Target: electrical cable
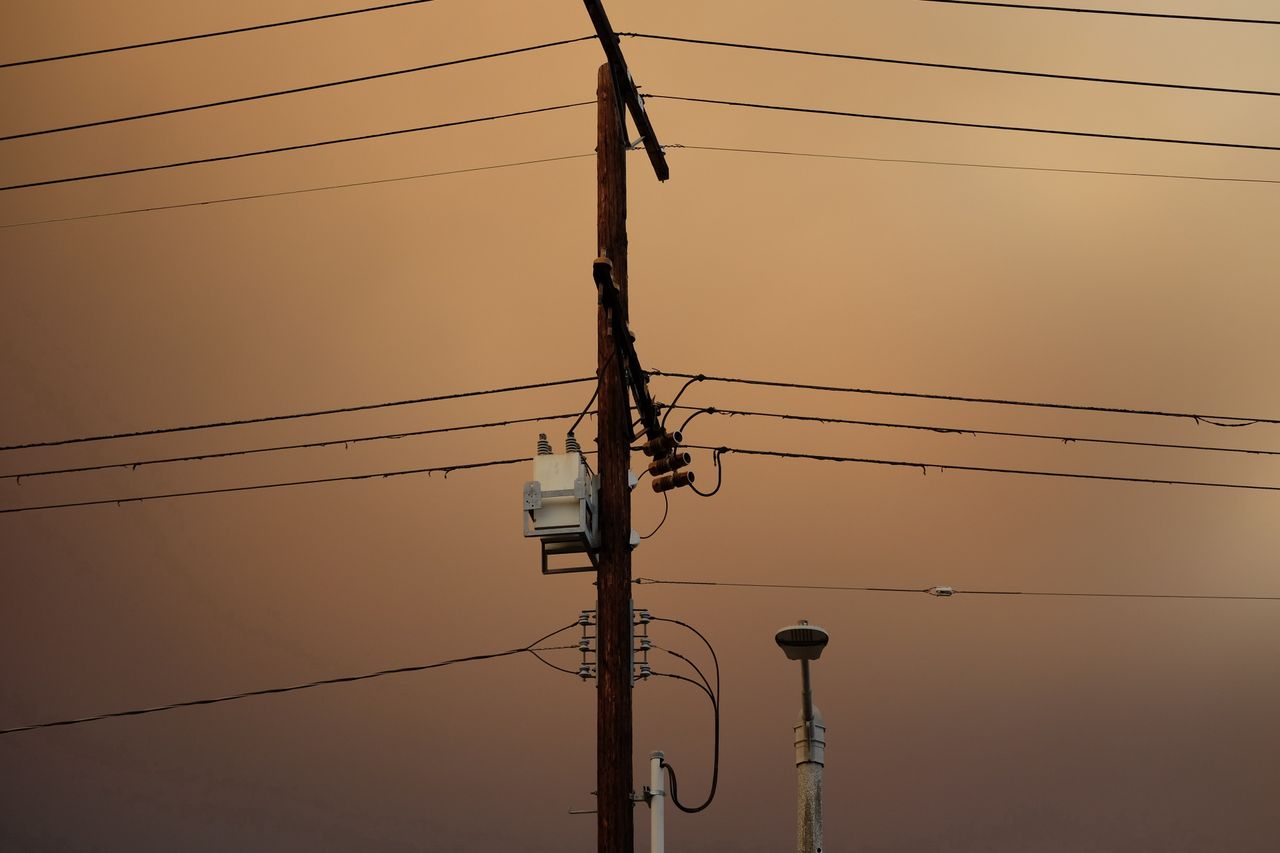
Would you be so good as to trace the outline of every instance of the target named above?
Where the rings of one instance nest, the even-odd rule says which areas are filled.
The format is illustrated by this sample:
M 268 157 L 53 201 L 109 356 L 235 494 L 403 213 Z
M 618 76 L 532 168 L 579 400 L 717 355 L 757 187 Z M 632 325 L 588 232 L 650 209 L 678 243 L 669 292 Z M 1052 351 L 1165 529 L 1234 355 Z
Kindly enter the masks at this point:
M 21 507 L 0 508 L 0 514 L 5 514 L 114 504 L 119 505 L 196 496 L 245 492 L 290 487 L 374 479 L 388 479 L 393 477 L 422 474 L 442 473 L 447 477 L 451 472 L 523 463 L 529 462 L 528 456 L 508 459 L 390 471 L 292 481 L 264 483 L 241 486 L 205 489 L 188 491 L 80 501 Z
M 1174 179 L 1200 181 L 1237 183 L 1280 184 L 1280 179 L 1243 178 L 1169 173 L 1160 173 L 1022 166 L 1015 165 L 863 156 L 766 149 L 672 144 L 663 146 L 667 149 L 681 149 L 697 151 L 725 152 L 821 159 L 956 167 L 1001 170 L 1072 174 Z
M 688 483 L 688 486 L 693 492 L 701 497 L 707 498 L 712 497 L 719 492 L 723 484 L 723 468 L 721 459 L 722 451 L 720 448 L 710 448 L 712 451 L 712 463 L 717 472 L 717 482 L 714 488 L 707 492 L 702 491 L 692 482 Z M 685 445 L 691 447 L 698 447 L 694 445 Z
M 611 352 L 608 358 L 603 366 L 597 370 L 597 374 L 595 378 L 596 382 L 591 395 L 587 403 L 583 408 L 577 419 L 569 429 L 567 434 L 573 434 L 581 421 L 588 413 L 592 405 L 597 398 L 599 391 L 600 378 L 612 362 L 616 354 L 616 346 Z
M 667 493 L 663 491 L 662 495 L 664 502 L 664 510 L 661 519 L 654 529 L 647 534 L 640 535 L 640 539 L 644 540 L 650 538 L 658 532 L 665 523 L 669 513 L 669 499 Z
M 377 441 L 392 440 L 453 432 L 505 427 L 513 425 L 563 419 L 574 417 L 574 412 L 540 416 L 374 435 L 368 435 L 338 439 L 219 452 L 208 452 L 203 454 L 142 460 L 8 474 L 0 474 L 0 480 L 13 479 L 19 482 L 24 479 L 46 476 L 116 469 L 127 469 L 134 470 L 140 467 L 161 464 L 199 461 L 274 452 L 341 446 Z
M 324 679 L 287 686 L 248 691 L 211 698 L 192 700 L 130 710 L 104 713 L 83 717 L 58 720 L 0 729 L 0 735 L 7 735 L 39 729 L 75 725 L 114 718 L 145 715 L 196 706 L 217 704 L 262 696 L 294 692 L 324 686 L 368 680 L 393 675 L 412 673 L 469 662 L 480 661 L 531 652 L 542 642 L 577 625 L 577 621 L 552 632 L 525 646 L 494 653 L 474 655 L 431 663 L 386 669 L 368 673 Z
M 705 381 L 756 386 L 907 398 L 1079 411 L 1154 416 L 1192 420 L 1196 422 L 1225 427 L 1236 427 L 1260 424 L 1280 424 L 1280 419 L 1275 418 L 1227 416 L 1133 408 L 1127 408 L 980 397 L 823 385 L 707 375 Z M 650 370 L 649 375 L 679 378 L 690 378 L 696 374 L 671 371 Z
M 1280 151 L 1280 145 L 1269 145 L 1135 135 L 1044 128 L 888 115 L 730 100 L 658 94 L 644 94 L 643 98 L 764 110 L 928 125 L 1101 139 L 1265 151 Z
M 821 416 L 809 416 L 786 413 L 728 409 L 713 406 L 705 407 L 682 406 L 677 408 L 694 411 L 681 427 L 682 434 L 690 421 L 702 414 L 721 415 L 731 417 L 757 417 L 826 424 L 837 424 L 922 431 L 958 435 L 1008 437 L 1055 441 L 1065 443 L 1095 443 L 1111 445 L 1261 455 L 1280 456 L 1280 450 L 1272 450 L 1114 439 L 1068 435 L 1016 432 L 933 425 L 870 421 Z
M 684 445 L 690 448 L 718 451 L 719 455 L 730 453 L 745 455 L 844 463 L 855 463 L 917 468 L 927 475 L 929 469 L 1024 475 L 1057 478 L 1166 485 L 1194 486 L 1230 489 L 1264 491 L 1280 491 L 1280 485 L 1266 485 L 1166 479 L 1053 471 L 945 464 L 871 458 L 801 453 L 796 452 L 696 445 Z
M 672 144 L 664 146 L 664 150 L 679 149 L 694 151 L 753 154 L 832 160 L 840 160 L 1050 173 L 1153 178 L 1232 183 L 1280 184 L 1280 179 L 1244 178 L 1218 176 L 1021 166 L 1017 165 L 860 156 L 794 151 L 714 146 Z M 154 212 L 270 198 L 479 172 L 593 157 L 593 152 L 582 153 L 396 177 L 229 197 L 72 216 L 0 224 L 0 229 L 23 227 Z
M 130 115 L 73 124 L 0 136 L 1 142 L 148 119 L 302 93 L 399 76 L 531 52 L 596 39 L 593 35 L 543 43 L 480 55 L 400 69 L 244 96 Z
M 594 100 L 555 105 L 412 127 L 258 150 L 159 164 L 0 186 L 0 192 L 142 173 L 196 165 L 206 164 L 322 147 L 481 123 L 570 109 L 596 104 Z
M 863 55 L 788 48 L 773 46 L 643 33 L 624 32 L 617 35 L 642 39 L 793 55 L 946 70 L 951 70 L 1079 82 L 1087 82 L 1219 93 L 1271 96 L 1280 96 L 1279 91 L 1183 84 L 1044 72 L 910 60 Z
M 1252 19 L 1149 12 L 1038 5 L 1004 2 L 989 2 L 989 0 L 925 0 L 931 2 L 1010 9 L 1064 12 L 1150 18 L 1245 24 L 1280 25 L 1280 20 Z
M 554 387 L 594 381 L 595 377 L 576 378 L 525 384 L 399 400 L 282 414 L 141 430 L 34 442 L 4 446 L 0 446 L 0 451 L 17 450 L 175 433 L 189 431 L 289 420 L 380 409 Z
M 702 683 L 708 691 L 712 690 L 712 685 L 698 665 L 691 659 L 676 651 L 663 647 L 651 642 L 649 648 L 664 652 L 686 662 L 698 675 Z
M 713 661 L 715 676 L 715 693 L 718 698 L 721 691 L 720 685 L 721 681 L 717 654 L 709 640 L 698 629 L 687 623 L 677 619 L 650 615 L 651 621 L 658 621 L 678 625 L 695 634 L 707 648 Z
M 718 785 L 720 733 L 720 717 L 719 702 L 704 685 L 683 675 L 661 672 L 654 670 L 651 675 L 676 679 L 695 685 L 707 695 L 711 702 L 713 710 L 714 743 L 713 750 L 713 769 L 709 792 L 705 801 L 697 806 L 686 806 L 681 803 L 678 794 L 678 781 L 674 767 L 664 759 L 662 764 L 669 776 L 671 802 L 682 812 L 692 814 L 701 812 L 710 806 L 714 799 Z
M 703 381 L 704 377 L 700 374 L 687 380 L 678 391 L 674 397 L 671 403 L 666 405 L 666 411 L 663 416 L 661 423 L 664 428 L 671 413 L 676 407 L 680 399 L 690 386 L 697 382 Z
M 710 414 L 725 411 L 714 407 L 682 407 L 688 409 L 694 409 L 693 413 L 683 422 L 679 430 L 683 434 L 690 423 L 697 417 L 702 414 Z
M 321 14 L 288 20 L 245 26 L 229 29 L 111 47 L 9 62 L 0 64 L 0 69 L 78 58 L 224 36 L 343 17 L 354 15 L 428 3 L 433 0 L 400 0 L 400 2 L 387 3 L 376 6 Z
M 953 595 L 1013 595 L 1059 597 L 1178 599 L 1197 600 L 1227 600 L 1280 601 L 1280 596 L 1143 593 L 1075 592 L 1021 590 L 953 589 L 948 593 L 938 594 L 939 587 L 914 588 L 764 583 L 693 580 L 676 580 L 645 578 L 633 579 L 634 584 L 647 585 L 657 584 L 668 585 L 735 587 L 748 588 L 832 591 L 903 593 L 925 593 L 941 597 Z
M 550 157 L 394 177 L 238 196 L 104 212 L 91 214 L 0 224 L 0 229 L 59 223 L 204 206 L 243 201 L 263 199 L 401 182 L 511 168 L 594 157 L 594 152 Z
M 579 649 L 577 645 L 570 646 L 542 647 L 535 649 L 527 649 L 535 658 L 548 667 L 573 676 L 576 678 L 580 675 L 577 670 L 573 670 L 559 666 L 542 657 L 538 652 L 561 649 Z

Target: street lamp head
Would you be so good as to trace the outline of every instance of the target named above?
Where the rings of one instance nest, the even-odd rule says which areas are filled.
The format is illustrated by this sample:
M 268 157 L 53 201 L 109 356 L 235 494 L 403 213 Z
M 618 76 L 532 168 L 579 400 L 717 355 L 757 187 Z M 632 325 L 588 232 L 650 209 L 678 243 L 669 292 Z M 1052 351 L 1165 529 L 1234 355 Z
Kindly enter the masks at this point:
M 804 619 L 797 624 L 781 629 L 775 634 L 775 641 L 790 660 L 815 660 L 819 658 L 829 639 L 827 632 L 822 628 L 808 624 Z

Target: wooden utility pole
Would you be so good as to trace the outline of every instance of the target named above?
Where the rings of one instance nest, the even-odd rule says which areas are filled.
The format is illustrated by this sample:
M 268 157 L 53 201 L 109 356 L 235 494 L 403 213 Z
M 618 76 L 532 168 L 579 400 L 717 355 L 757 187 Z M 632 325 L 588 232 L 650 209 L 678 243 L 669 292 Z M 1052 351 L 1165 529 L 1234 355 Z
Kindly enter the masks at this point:
M 623 105 L 613 68 L 607 63 L 599 68 L 597 93 L 598 105 L 597 163 L 598 193 L 598 255 L 612 263 L 612 280 L 618 291 L 615 299 L 602 299 L 598 314 L 598 459 L 600 479 L 599 510 L 601 543 L 597 579 L 597 805 L 599 853 L 632 853 L 634 846 L 632 788 L 632 647 L 629 456 L 632 433 L 628 388 L 623 379 L 625 356 L 615 335 L 610 310 L 620 311 L 625 324 L 627 303 L 626 162 L 627 140 Z
M 633 853 L 632 677 L 631 524 L 629 474 L 629 450 L 633 438 L 627 372 L 654 431 L 659 427 L 631 342 L 617 340 L 618 333 L 627 334 L 626 153 L 629 147 L 625 115 L 630 112 L 658 180 L 665 181 L 669 175 L 665 156 L 645 109 L 601 0 L 583 0 L 607 61 L 598 71 L 597 98 L 598 258 L 608 260 L 594 269 L 601 299 L 598 315 L 598 438 L 600 542 L 597 575 L 597 808 L 599 853 Z

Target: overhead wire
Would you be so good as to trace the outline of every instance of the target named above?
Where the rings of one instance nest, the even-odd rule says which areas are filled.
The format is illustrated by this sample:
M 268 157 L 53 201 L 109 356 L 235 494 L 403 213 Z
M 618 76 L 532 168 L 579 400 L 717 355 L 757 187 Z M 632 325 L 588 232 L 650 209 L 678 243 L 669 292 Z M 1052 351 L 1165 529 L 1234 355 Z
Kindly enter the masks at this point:
M 160 205 L 97 213 L 0 224 L 0 229 L 50 224 L 205 206 L 227 203 L 297 195 L 341 189 L 369 186 L 512 168 L 578 159 L 596 156 L 592 151 L 578 154 L 565 155 L 400 176 L 310 187 L 304 188 L 209 199 L 190 202 Z
M 882 587 L 812 584 L 767 583 L 728 581 L 656 579 L 638 576 L 632 583 L 644 585 L 710 586 L 794 590 L 870 592 L 929 594 L 939 597 L 948 597 L 952 595 L 982 595 L 1111 598 L 1280 601 L 1280 596 L 1202 594 L 1087 592 L 1028 590 L 969 589 L 946 587 L 949 592 L 938 595 L 939 587 Z
M 561 672 L 574 676 L 575 678 L 579 677 L 579 671 L 566 668 L 553 663 L 540 655 L 538 652 L 562 649 L 579 649 L 577 644 L 569 646 L 541 647 L 534 649 L 529 649 L 529 651 L 535 658 L 548 667 Z
M 720 669 L 717 655 L 708 638 L 699 630 L 690 624 L 681 620 L 668 617 L 662 617 L 650 614 L 650 619 L 654 621 L 663 622 L 680 626 L 694 634 L 706 647 L 713 661 L 715 677 L 715 693 L 718 698 L 721 691 Z
M 1031 172 L 1150 178 L 1246 184 L 1280 184 L 1280 179 L 1251 178 L 1187 174 L 1080 169 L 953 161 L 861 156 L 815 152 L 685 144 L 664 145 L 664 150 L 682 149 L 692 151 L 751 154 L 827 160 L 838 160 Z M 583 153 L 376 179 L 186 202 L 0 224 L 0 229 L 24 227 L 181 209 L 228 203 L 272 198 L 457 175 L 594 157 L 593 151 Z
M 798 114 L 804 114 L 939 126 L 1086 138 L 1263 151 L 1280 151 L 1280 145 L 1271 145 L 1204 140 L 1044 128 L 1031 126 L 998 124 L 902 116 L 743 101 L 648 93 L 642 98 L 708 105 L 714 105 Z
M 0 186 L 0 192 L 62 184 L 111 177 L 144 173 L 183 167 L 229 161 L 375 139 L 503 120 L 576 108 L 596 104 L 594 100 L 554 105 L 398 129 L 350 136 L 313 142 L 158 164 Z
M 356 481 L 425 474 L 443 473 L 447 477 L 452 472 L 524 463 L 529 462 L 528 457 L 513 458 L 442 466 L 436 466 L 279 482 L 262 483 L 238 486 L 77 501 L 30 506 L 0 508 L 0 514 L 9 514 L 105 505 L 120 505 L 197 496 L 246 492 L 331 483 Z
M 646 534 L 640 535 L 640 539 L 644 540 L 652 537 L 661 529 L 668 517 L 669 513 L 669 499 L 667 493 L 663 491 L 662 495 L 664 504 L 664 508 L 662 516 L 660 520 L 653 530 Z
M 464 663 L 488 660 L 524 653 L 532 653 L 537 657 L 539 643 L 578 625 L 576 621 L 524 646 L 492 653 L 474 655 L 430 663 L 385 669 L 372 672 L 317 680 L 286 686 L 247 691 L 222 696 L 177 702 L 154 706 L 37 723 L 0 729 L 0 735 L 8 735 L 40 729 L 78 725 L 107 719 L 147 715 L 185 708 L 218 704 L 257 697 L 295 692 L 325 686 L 369 680 L 395 675 L 413 673 Z M 555 648 L 576 648 L 575 645 Z
M 376 6 L 312 15 L 305 17 L 252 25 L 116 46 L 0 63 L 1 69 L 86 57 L 225 36 L 338 18 L 428 3 L 433 0 L 401 0 Z
M 17 481 L 46 476 L 120 469 L 134 470 L 141 467 L 163 464 L 200 461 L 275 452 L 343 446 L 379 441 L 400 439 L 455 432 L 504 427 L 513 425 L 571 418 L 575 416 L 573 412 L 459 425 L 418 430 L 412 430 L 327 440 L 178 456 L 33 471 L 0 475 L 0 480 L 12 479 Z
M 660 764 L 667 772 L 670 782 L 670 796 L 672 804 L 682 812 L 692 814 L 702 812 L 710 806 L 714 799 L 717 790 L 718 780 L 720 736 L 720 707 L 717 699 L 705 685 L 683 675 L 652 670 L 651 675 L 684 681 L 697 687 L 705 693 L 711 702 L 713 711 L 713 768 L 708 797 L 698 806 L 686 806 L 680 801 L 678 791 L 678 780 L 675 769 L 664 757 Z
M 956 395 L 815 384 L 699 374 L 651 369 L 647 372 L 652 376 L 664 376 L 676 378 L 690 378 L 701 376 L 703 381 L 731 384 L 866 395 L 1038 408 L 1091 412 L 1152 416 L 1191 420 L 1197 423 L 1226 427 L 1240 427 L 1261 424 L 1280 424 L 1280 418 L 1231 416 L 1137 408 L 1132 408 Z
M 528 46 L 457 59 L 307 85 L 148 112 L 72 124 L 0 136 L 1 142 L 123 123 L 257 101 L 277 97 L 372 81 L 531 52 L 596 39 L 591 35 L 542 43 Z
M 47 440 L 0 446 L 0 451 L 17 450 L 177 433 L 181 432 L 273 422 L 374 410 L 508 393 L 577 384 L 595 380 L 595 376 L 523 384 L 397 400 L 263 416 L 155 428 L 115 433 Z
M 1280 91 L 1160 82 L 1084 75 L 1080 75 L 934 62 L 835 52 L 790 48 L 775 46 L 637 32 L 622 32 L 617 35 L 642 39 L 703 46 L 711 46 L 770 53 L 894 65 L 1057 80 L 1230 94 L 1280 96 Z
M 702 683 L 709 691 L 713 689 L 711 683 L 702 670 L 693 660 L 682 654 L 672 649 L 669 649 L 651 642 L 649 647 L 673 656 L 687 663 L 697 674 Z
M 714 694 L 707 683 L 707 679 L 698 666 L 682 655 L 663 649 L 676 656 L 686 660 L 698 673 L 702 680 L 702 684 L 684 676 L 653 671 L 654 675 L 688 681 L 703 690 L 712 702 L 714 722 L 713 769 L 707 797 L 703 803 L 697 806 L 686 806 L 680 802 L 678 795 L 678 784 L 674 768 L 665 760 L 661 763 L 670 776 L 672 801 L 680 811 L 687 813 L 697 813 L 706 809 L 714 800 L 717 790 L 720 759 L 720 715 L 721 679 L 718 658 L 713 646 L 705 635 L 689 623 L 673 618 L 655 616 L 651 614 L 650 619 L 657 622 L 663 622 L 680 626 L 696 635 L 708 649 L 713 662 L 715 678 Z
M 1005 2 L 992 2 L 992 0 L 925 0 L 927 2 L 1021 10 L 1047 11 L 1147 18 L 1227 23 L 1270 25 L 1280 25 L 1280 20 L 1256 19 L 1171 13 L 1073 7 Z
M 733 417 L 758 417 L 791 421 L 860 426 L 921 431 L 943 434 L 978 436 L 1009 437 L 1070 443 L 1093 443 L 1110 445 L 1259 455 L 1280 456 L 1280 450 L 1172 443 L 1104 438 L 1072 435 L 993 430 L 954 426 L 873 421 L 824 416 L 813 416 L 779 412 L 768 412 L 718 407 L 671 406 L 675 409 L 688 410 L 693 412 L 680 428 L 682 434 L 693 419 L 703 414 Z
M 1170 179 L 1213 182 L 1267 184 L 1280 184 L 1280 179 L 1247 178 L 1189 174 L 1026 166 L 1021 165 L 866 156 L 787 150 L 684 144 L 668 144 L 664 148 L 697 151 L 736 153 L 830 160 L 837 160 L 920 165 L 1031 172 Z
M 1071 472 L 948 464 L 901 460 L 805 453 L 789 451 L 754 449 L 719 446 L 688 444 L 683 447 L 716 451 L 720 455 L 729 454 L 841 463 L 855 463 L 919 469 L 923 473 L 927 474 L 929 470 L 944 471 L 948 470 L 1033 476 L 1056 478 L 1148 484 L 1207 487 L 1224 489 L 1266 491 L 1280 491 L 1280 485 L 1269 485 L 1139 477 Z

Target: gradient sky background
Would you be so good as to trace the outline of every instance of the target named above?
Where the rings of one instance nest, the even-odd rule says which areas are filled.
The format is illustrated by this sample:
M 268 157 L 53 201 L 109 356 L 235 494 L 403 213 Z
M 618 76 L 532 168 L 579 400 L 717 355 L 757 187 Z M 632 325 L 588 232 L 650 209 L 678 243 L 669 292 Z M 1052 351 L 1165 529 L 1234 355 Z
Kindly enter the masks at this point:
M 815 383 L 1280 418 L 1277 185 L 1017 171 L 674 150 L 669 183 L 658 185 L 641 153 L 631 155 L 631 317 L 647 367 Z M 773 630 L 805 616 L 832 633 L 814 687 L 828 724 L 827 849 L 881 851 L 1274 851 L 1280 841 L 1280 606 L 1273 602 L 919 596 L 655 586 L 637 588 L 636 605 L 698 625 L 718 647 L 724 676 L 721 790 L 707 813 L 668 819 L 671 850 L 787 850 L 792 844 L 797 671 L 772 645 Z M 590 374 L 595 368 L 594 164 L 583 159 L 126 216 L 0 229 L 3 277 L 0 444 L 349 405 Z M 520 537 L 522 467 L 0 516 L 0 728 L 511 648 L 569 621 L 595 598 L 587 576 L 540 577 L 535 546 Z M 0 847 L 16 851 L 591 850 L 594 788 L 594 690 L 523 656 L 352 685 L 0 738 Z M 1280 494 L 826 464 L 729 456 L 719 496 L 674 495 L 667 525 L 635 553 L 636 576 L 844 585 L 1277 595 Z M 1280 71 L 1278 28 L 955 7 L 920 2 L 609 2 L 617 29 L 903 58 L 1274 90 Z M 576 37 L 591 30 L 578 1 L 438 3 L 116 55 L 0 70 L 3 134 L 152 110 Z M 1001 77 L 628 40 L 623 45 L 643 91 L 971 121 L 1278 145 L 1276 99 Z M 181 116 L 0 143 L 3 184 L 186 159 L 592 99 L 601 50 L 593 43 Z M 592 152 L 595 110 L 580 110 L 169 171 L 0 193 L 0 225 Z M 1280 154 L 896 124 L 653 101 L 648 109 L 664 142 L 894 158 L 1280 179 Z M 1280 463 L 1271 458 L 700 417 L 689 442 L 981 465 L 1280 485 Z M 178 465 L 0 482 L 2 507 L 448 464 L 532 454 L 538 426 Z M 703 384 L 684 402 L 855 418 L 1280 450 L 1280 426 L 1221 428 L 1189 422 Z M 4 473 L 548 414 L 582 407 L 586 385 L 338 417 L 0 454 Z M 4 8 L 0 59 L 13 60 L 351 8 L 345 2 L 103 3 L 52 1 Z M 692 801 L 709 779 L 710 710 L 692 686 L 666 680 L 636 690 L 637 786 L 650 749 L 665 749 Z M 1123 8 L 1275 18 L 1272 3 L 1125 0 Z M 662 506 L 646 488 L 635 498 L 636 527 L 650 530 Z M 653 630 L 660 644 L 700 656 L 691 637 L 669 626 Z

